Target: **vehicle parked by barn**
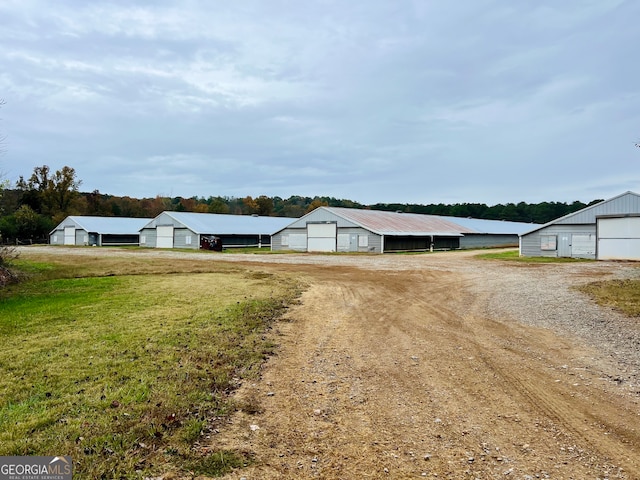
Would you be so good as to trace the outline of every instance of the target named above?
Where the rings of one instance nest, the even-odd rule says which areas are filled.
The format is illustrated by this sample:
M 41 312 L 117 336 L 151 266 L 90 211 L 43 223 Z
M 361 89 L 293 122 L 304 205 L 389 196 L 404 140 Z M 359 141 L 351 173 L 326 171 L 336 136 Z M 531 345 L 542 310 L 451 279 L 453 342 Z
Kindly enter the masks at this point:
M 156 248 L 187 248 L 196 249 L 203 248 L 203 238 L 217 237 L 225 248 L 246 247 L 267 248 L 271 246 L 271 235 L 296 219 L 285 217 L 271 217 L 252 215 L 211 214 L 205 213 L 165 211 L 149 221 L 140 229 L 140 246 Z

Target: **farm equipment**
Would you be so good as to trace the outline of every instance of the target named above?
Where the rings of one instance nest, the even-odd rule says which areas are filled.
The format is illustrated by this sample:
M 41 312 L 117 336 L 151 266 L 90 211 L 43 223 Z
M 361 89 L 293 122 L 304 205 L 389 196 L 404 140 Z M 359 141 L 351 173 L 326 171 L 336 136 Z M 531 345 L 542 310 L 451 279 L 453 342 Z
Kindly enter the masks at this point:
M 200 247 L 201 249 L 217 251 L 222 251 L 223 247 L 222 241 L 219 237 L 213 236 L 202 236 L 201 238 Z

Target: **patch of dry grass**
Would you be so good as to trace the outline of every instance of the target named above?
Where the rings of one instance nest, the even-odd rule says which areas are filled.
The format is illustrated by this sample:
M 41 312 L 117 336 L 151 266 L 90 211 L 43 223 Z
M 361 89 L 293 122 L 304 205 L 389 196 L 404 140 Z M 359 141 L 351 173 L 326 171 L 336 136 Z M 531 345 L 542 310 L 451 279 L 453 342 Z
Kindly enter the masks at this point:
M 609 280 L 590 283 L 577 288 L 591 296 L 598 304 L 613 308 L 629 316 L 636 317 L 640 317 L 640 280 Z

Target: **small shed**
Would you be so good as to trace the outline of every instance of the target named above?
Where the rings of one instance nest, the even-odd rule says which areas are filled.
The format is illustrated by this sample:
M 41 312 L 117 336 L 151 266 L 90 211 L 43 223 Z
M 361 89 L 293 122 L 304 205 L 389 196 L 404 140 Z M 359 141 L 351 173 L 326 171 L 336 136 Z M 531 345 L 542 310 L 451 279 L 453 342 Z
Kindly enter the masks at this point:
M 139 245 L 139 231 L 151 219 L 145 218 L 88 216 L 68 216 L 49 233 L 49 241 L 50 245 L 80 245 L 103 246 L 130 245 Z
M 520 256 L 567 257 L 607 260 L 640 260 L 640 195 L 630 191 L 567 215 L 524 233 L 520 237 Z
M 272 250 L 289 250 L 315 252 L 368 252 L 379 253 L 399 251 L 425 251 L 437 249 L 449 249 L 512 246 L 518 246 L 518 234 L 531 227 L 531 224 L 451 217 L 395 212 L 334 207 L 319 207 L 274 234 L 272 245 Z
M 272 234 L 296 219 L 285 217 L 270 217 L 250 215 L 237 215 L 166 211 L 146 223 L 140 231 L 140 245 L 155 248 L 183 248 L 200 249 L 204 237 L 217 237 L 225 248 L 244 247 L 270 247 Z

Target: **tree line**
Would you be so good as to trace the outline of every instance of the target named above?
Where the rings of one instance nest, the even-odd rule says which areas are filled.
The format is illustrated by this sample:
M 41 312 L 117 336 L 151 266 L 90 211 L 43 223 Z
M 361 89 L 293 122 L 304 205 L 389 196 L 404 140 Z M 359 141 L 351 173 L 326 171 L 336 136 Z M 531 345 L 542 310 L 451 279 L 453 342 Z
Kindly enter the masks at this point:
M 427 204 L 380 203 L 367 205 L 350 200 L 324 196 L 307 197 L 293 196 L 286 198 L 265 196 L 237 198 L 224 196 L 194 197 L 189 198 L 160 196 L 139 199 L 126 196 L 116 196 L 102 193 L 97 190 L 90 192 L 80 192 L 82 181 L 77 178 L 75 170 L 67 166 L 54 172 L 46 165 L 35 167 L 29 179 L 21 177 L 12 187 L 6 180 L 0 183 L 0 241 L 5 243 L 46 241 L 51 230 L 69 215 L 152 218 L 164 211 L 177 211 L 245 215 L 277 216 L 297 218 L 321 206 L 356 208 L 496 220 L 501 220 L 543 224 L 602 200 L 595 200 L 587 204 L 577 201 L 571 203 L 549 202 L 530 204 L 524 202 L 501 204 L 490 206 L 481 203 Z

